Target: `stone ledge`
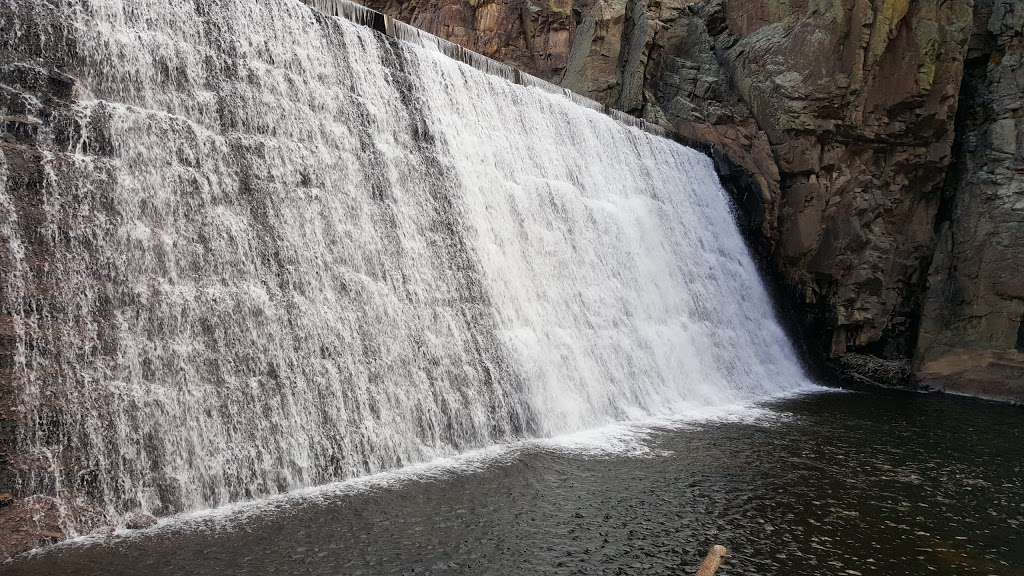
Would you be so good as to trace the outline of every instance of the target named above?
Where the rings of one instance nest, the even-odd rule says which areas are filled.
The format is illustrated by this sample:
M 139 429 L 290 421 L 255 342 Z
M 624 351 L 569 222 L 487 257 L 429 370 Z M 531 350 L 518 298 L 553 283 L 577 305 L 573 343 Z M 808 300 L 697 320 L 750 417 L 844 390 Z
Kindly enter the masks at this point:
M 1024 404 L 1024 353 L 1013 351 L 1002 351 L 980 350 L 979 351 L 951 353 L 921 365 L 918 374 L 920 383 L 943 392 L 1017 404 Z

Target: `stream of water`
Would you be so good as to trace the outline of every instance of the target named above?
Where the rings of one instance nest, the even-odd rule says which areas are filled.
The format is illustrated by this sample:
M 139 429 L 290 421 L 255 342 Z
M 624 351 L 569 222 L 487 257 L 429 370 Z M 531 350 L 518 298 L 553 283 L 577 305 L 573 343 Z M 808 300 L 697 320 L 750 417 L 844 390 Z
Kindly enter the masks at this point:
M 774 313 L 709 158 L 688 148 L 630 127 L 561 96 L 484 73 L 426 47 L 389 38 L 346 20 L 322 15 L 297 0 L 4 0 L 4 47 L 38 41 L 72 48 L 58 65 L 75 83 L 67 105 L 27 92 L 5 100 L 38 125 L 37 174 L 30 180 L 0 177 L 0 254 L 5 271 L 0 310 L 13 327 L 11 373 L 17 413 L 16 494 L 55 497 L 69 537 L 124 523 L 134 513 L 168 516 L 386 471 L 486 447 L 758 400 L 811 387 Z

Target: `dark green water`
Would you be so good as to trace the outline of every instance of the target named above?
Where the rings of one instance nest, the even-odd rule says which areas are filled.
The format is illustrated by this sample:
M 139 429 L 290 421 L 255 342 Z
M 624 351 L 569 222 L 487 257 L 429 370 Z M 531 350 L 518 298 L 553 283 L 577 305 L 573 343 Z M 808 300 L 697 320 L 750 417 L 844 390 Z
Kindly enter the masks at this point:
M 1024 409 L 946 397 L 896 394 L 830 393 L 783 401 L 768 407 L 780 415 L 760 423 L 722 422 L 656 432 L 644 443 L 653 451 L 645 456 L 597 456 L 538 448 L 518 451 L 475 472 L 345 494 L 322 495 L 226 520 L 197 520 L 143 534 L 51 548 L 0 566 L 4 575 L 149 575 L 540 574 L 693 574 L 708 546 L 718 542 L 734 552 L 720 575 L 1024 575 Z

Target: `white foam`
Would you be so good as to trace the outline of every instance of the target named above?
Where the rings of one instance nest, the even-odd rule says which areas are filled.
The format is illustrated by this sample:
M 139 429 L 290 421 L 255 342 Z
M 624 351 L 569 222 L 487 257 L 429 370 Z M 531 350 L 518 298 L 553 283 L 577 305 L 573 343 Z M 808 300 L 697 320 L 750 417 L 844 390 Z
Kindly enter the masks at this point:
M 156 525 L 145 529 L 119 529 L 114 533 L 83 536 L 29 552 L 35 554 L 71 547 L 113 543 L 187 532 L 229 531 L 259 518 L 272 516 L 293 508 L 335 504 L 340 499 L 372 491 L 399 490 L 414 482 L 444 482 L 456 476 L 480 473 L 495 465 L 515 465 L 518 459 L 537 451 L 550 451 L 589 458 L 656 458 L 669 456 L 673 453 L 652 446 L 659 435 L 681 430 L 694 430 L 723 424 L 741 424 L 769 427 L 792 422 L 793 415 L 759 403 L 721 406 L 710 409 L 695 408 L 688 413 L 670 417 L 615 423 L 590 430 L 580 431 L 549 438 L 521 440 L 407 466 L 400 469 L 294 491 L 262 499 L 238 502 L 220 507 L 195 511 L 159 519 Z M 770 402 L 814 394 L 842 392 L 835 389 L 808 387 L 773 398 Z

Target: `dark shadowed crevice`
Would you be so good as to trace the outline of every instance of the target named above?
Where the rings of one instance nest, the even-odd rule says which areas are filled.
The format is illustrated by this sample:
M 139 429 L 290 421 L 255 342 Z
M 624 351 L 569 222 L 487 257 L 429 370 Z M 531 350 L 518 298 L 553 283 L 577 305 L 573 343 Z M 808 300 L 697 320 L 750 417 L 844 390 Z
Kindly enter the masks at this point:
M 641 61 L 647 40 L 648 23 L 647 18 L 647 0 L 631 0 L 627 3 L 618 62 L 618 82 L 610 102 L 613 107 L 627 113 L 635 114 L 641 111 L 644 78 L 640 76 L 644 65 Z
M 1018 352 L 1024 352 L 1024 317 L 1022 317 L 1018 329 L 1016 343 L 1015 347 Z
M 808 304 L 797 287 L 786 281 L 774 260 L 770 243 L 763 235 L 763 222 L 766 209 L 758 183 L 752 174 L 721 150 L 704 143 L 690 141 L 677 135 L 675 139 L 708 155 L 713 159 L 721 184 L 728 194 L 737 224 L 756 265 L 763 284 L 770 296 L 776 316 L 794 348 L 804 368 L 812 378 L 823 384 L 836 383 L 840 380 L 827 361 L 832 334 L 831 327 L 835 322 L 834 312 L 828 304 L 828 298 L 822 298 L 815 304 Z

